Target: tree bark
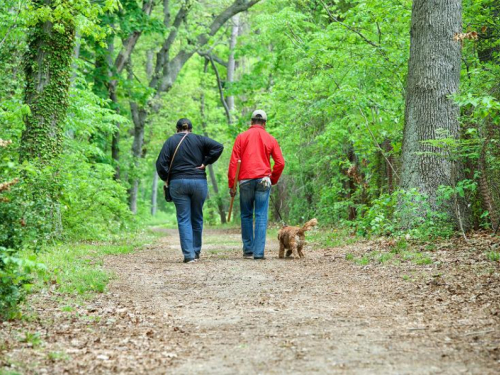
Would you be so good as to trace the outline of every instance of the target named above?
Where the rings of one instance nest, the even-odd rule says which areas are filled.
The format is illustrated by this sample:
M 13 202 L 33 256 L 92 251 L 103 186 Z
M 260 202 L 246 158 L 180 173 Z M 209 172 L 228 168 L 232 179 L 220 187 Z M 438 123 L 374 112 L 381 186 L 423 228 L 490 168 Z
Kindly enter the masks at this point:
M 486 125 L 486 137 L 481 149 L 478 161 L 479 179 L 479 191 L 481 195 L 484 209 L 488 211 L 493 231 L 499 224 L 500 220 L 498 210 L 496 206 L 496 203 L 492 195 L 493 190 L 488 179 L 488 171 L 486 157 L 488 147 L 491 139 L 494 139 L 494 135 L 492 129 L 492 125 L 488 122 Z
M 136 176 L 138 168 L 140 167 L 140 159 L 142 159 L 143 155 L 144 134 L 147 114 L 145 110 L 139 107 L 135 102 L 131 101 L 130 106 L 134 125 L 133 136 L 132 153 L 135 170 L 132 174 L 132 184 L 130 192 L 130 208 L 133 213 L 137 213 L 137 202 L 139 182 L 139 177 Z
M 155 216 L 157 212 L 158 202 L 158 187 L 159 177 L 156 171 L 156 168 L 154 168 L 153 179 L 151 193 L 151 216 Z M 152 79 L 151 78 L 154 73 L 154 50 L 150 50 L 146 51 L 146 72 L 148 80 Z M 165 0 L 167 7 L 166 9 L 168 10 L 168 0 Z
M 138 105 L 131 96 L 129 104 L 130 106 L 134 127 L 133 132 L 133 137 L 132 152 L 134 168 L 135 169 L 132 174 L 132 179 L 130 193 L 130 209 L 135 215 L 137 212 L 137 204 L 139 183 L 138 170 L 140 166 L 140 161 L 143 157 L 143 150 L 145 129 L 147 114 L 146 110 Z M 133 80 L 134 78 L 132 63 L 131 60 L 127 66 L 129 80 Z
M 115 180 L 119 180 L 121 178 L 120 161 L 120 151 L 119 147 L 120 137 L 120 124 L 117 122 L 115 131 L 112 135 L 111 153 L 115 168 L 115 177 L 114 175 Z M 118 102 L 118 98 L 116 94 L 116 87 L 114 90 L 109 92 L 110 98 L 116 111 L 119 115 L 120 109 Z
M 219 194 L 219 190 L 214 170 L 212 164 L 208 165 L 209 174 L 212 185 L 216 198 L 219 213 L 222 225 L 226 223 L 226 217 L 224 205 L 221 198 Z M 206 119 L 205 108 L 205 99 L 204 88 L 203 88 L 200 99 L 200 112 L 202 121 L 202 125 L 203 131 L 205 136 L 208 136 Z M 204 74 L 206 74 L 208 69 L 208 59 L 205 59 Z
M 231 126 L 233 122 L 232 119 L 231 113 L 227 102 L 224 95 L 224 92 L 220 75 L 214 61 L 211 56 L 207 56 L 210 62 L 215 74 L 218 87 L 221 104 L 223 105 L 225 112 L 227 120 L 229 126 Z
M 74 58 L 72 66 L 73 73 L 71 77 L 71 85 L 74 85 L 74 82 L 77 76 L 77 67 L 76 60 L 79 59 L 80 54 L 81 42 L 81 36 L 80 34 L 76 29 L 75 34 L 75 44 L 73 52 Z
M 391 194 L 394 192 L 394 181 L 393 170 L 394 162 L 392 154 L 393 148 L 389 139 L 385 139 L 382 146 L 384 151 L 387 153 L 387 161 L 384 157 L 385 172 L 387 177 L 387 181 L 388 193 Z
M 432 208 L 438 209 L 436 202 L 437 192 L 440 185 L 454 186 L 462 172 L 459 164 L 447 158 L 445 150 L 422 142 L 437 139 L 441 136 L 459 139 L 459 109 L 450 96 L 458 92 L 460 80 L 461 56 L 461 42 L 454 40 L 455 34 L 460 33 L 462 28 L 462 0 L 414 0 L 412 14 L 410 55 L 408 75 L 403 146 L 403 168 L 401 185 L 405 189 L 415 189 L 428 196 Z M 452 201 L 444 208 L 450 215 L 453 221 L 456 212 Z M 421 212 L 415 212 L 415 217 L 421 216 Z
M 158 193 L 158 187 L 159 177 L 155 169 L 153 177 L 152 191 L 151 200 L 151 216 L 155 216 L 157 212 L 157 208 L 158 204 L 157 205 Z
M 229 47 L 230 54 L 229 55 L 227 71 L 227 81 L 230 87 L 234 83 L 235 65 L 235 51 L 239 29 L 240 15 L 238 14 L 232 18 L 233 25 L 232 26 Z M 227 104 L 230 112 L 232 113 L 235 109 L 235 101 L 233 95 L 229 95 L 227 98 Z

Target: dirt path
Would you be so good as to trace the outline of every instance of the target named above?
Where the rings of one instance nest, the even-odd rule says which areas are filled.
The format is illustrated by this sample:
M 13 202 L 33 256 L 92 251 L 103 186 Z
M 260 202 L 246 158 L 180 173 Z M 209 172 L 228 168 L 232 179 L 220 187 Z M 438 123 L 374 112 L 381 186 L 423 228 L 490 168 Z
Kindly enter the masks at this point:
M 84 324 L 78 320 L 64 324 L 67 319 L 52 312 L 54 324 L 59 330 L 47 328 L 47 346 L 53 351 L 64 351 L 72 360 L 61 361 L 42 359 L 32 367 L 33 373 L 50 373 L 245 374 L 294 374 L 304 373 L 333 374 L 497 374 L 500 370 L 500 337 L 498 299 L 498 273 L 486 275 L 493 284 L 490 289 L 497 301 L 483 301 L 479 295 L 474 301 L 434 285 L 433 266 L 416 268 L 421 281 L 405 282 L 401 276 L 409 267 L 359 266 L 345 260 L 346 248 L 323 250 L 306 249 L 306 259 L 298 261 L 277 259 L 277 241 L 269 240 L 266 261 L 243 260 L 240 254 L 240 236 L 236 232 L 206 231 L 203 258 L 198 264 L 182 264 L 178 237 L 175 231 L 169 231 L 155 245 L 136 253 L 108 258 L 105 265 L 119 276 L 109 287 L 109 292 L 85 308 L 84 313 L 91 318 Z M 482 285 L 487 282 L 484 278 L 476 282 Z M 445 284 L 454 285 L 451 277 Z

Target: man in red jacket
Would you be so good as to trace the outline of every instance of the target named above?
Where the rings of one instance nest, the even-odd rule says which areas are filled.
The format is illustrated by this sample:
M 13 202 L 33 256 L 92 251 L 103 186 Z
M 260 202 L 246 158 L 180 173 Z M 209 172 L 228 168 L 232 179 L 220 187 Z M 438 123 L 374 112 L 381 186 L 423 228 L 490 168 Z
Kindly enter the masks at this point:
M 243 254 L 244 258 L 264 259 L 269 201 L 271 186 L 277 184 L 285 165 L 281 150 L 277 141 L 265 129 L 267 118 L 266 113 L 260 109 L 252 113 L 251 127 L 246 131 L 238 135 L 235 141 L 228 171 L 228 180 L 231 196 L 236 196 L 236 183 L 239 183 L 240 193 L 240 202 Z M 241 160 L 241 164 L 238 181 L 235 181 L 236 172 L 238 160 Z M 271 170 L 270 156 L 274 161 L 274 166 Z M 253 223 L 255 213 L 255 228 Z

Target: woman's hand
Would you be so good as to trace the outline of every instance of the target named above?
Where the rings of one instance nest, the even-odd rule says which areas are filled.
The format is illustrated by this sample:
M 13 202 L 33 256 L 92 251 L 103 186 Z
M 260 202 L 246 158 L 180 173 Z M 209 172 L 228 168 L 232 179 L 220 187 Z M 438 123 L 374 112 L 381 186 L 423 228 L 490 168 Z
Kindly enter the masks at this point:
M 195 168 L 197 169 L 204 170 L 206 166 L 203 164 L 200 166 Z

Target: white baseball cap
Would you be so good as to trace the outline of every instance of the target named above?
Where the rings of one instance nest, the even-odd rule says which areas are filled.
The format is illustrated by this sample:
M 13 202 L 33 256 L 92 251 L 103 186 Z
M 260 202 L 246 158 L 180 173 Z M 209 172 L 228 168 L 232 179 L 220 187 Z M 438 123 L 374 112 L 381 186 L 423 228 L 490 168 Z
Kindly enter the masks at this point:
M 257 110 L 253 112 L 252 115 L 251 119 L 258 119 L 262 120 L 267 121 L 267 115 L 265 111 L 261 110 Z

